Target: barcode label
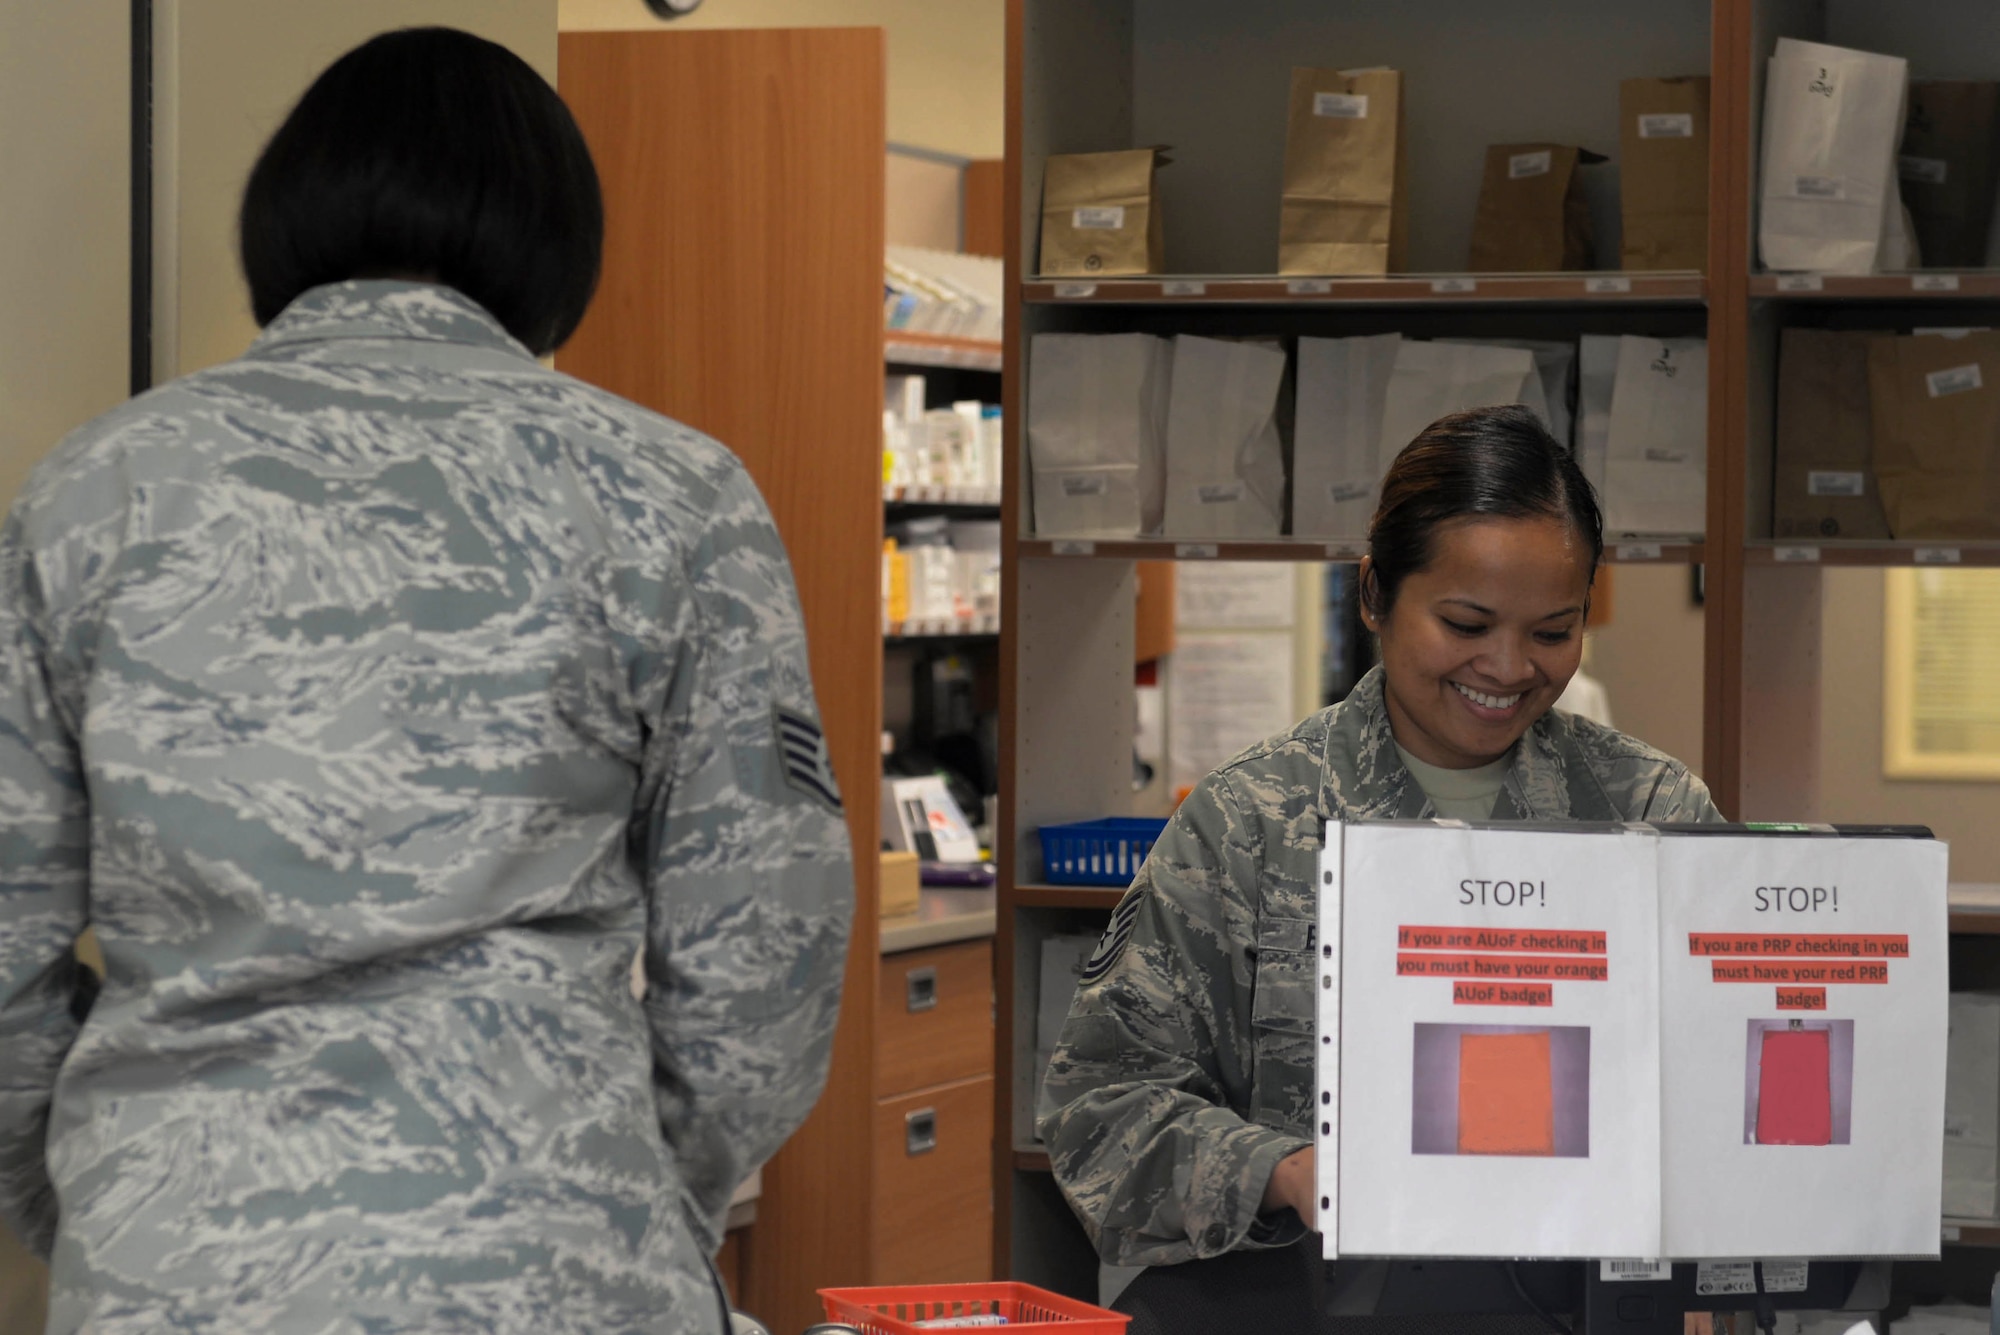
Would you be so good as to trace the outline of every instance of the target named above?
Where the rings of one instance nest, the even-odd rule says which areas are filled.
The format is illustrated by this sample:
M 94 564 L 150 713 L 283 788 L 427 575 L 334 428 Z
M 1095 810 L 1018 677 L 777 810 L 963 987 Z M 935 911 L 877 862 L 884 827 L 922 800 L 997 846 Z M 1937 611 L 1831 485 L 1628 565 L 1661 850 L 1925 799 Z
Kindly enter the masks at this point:
M 1054 295 L 1060 299 L 1085 299 L 1093 296 L 1097 289 L 1097 284 L 1089 282 L 1058 282 L 1054 288 Z
M 1823 282 L 1821 274 L 1780 274 L 1776 281 L 1776 287 L 1779 292 L 1817 292 L 1823 290 Z
M 1926 374 L 1925 379 L 1930 397 L 1937 398 L 1983 389 L 1979 364 L 1975 363 L 1963 366 L 1944 369 Z
M 1807 1290 L 1809 1278 L 1809 1262 L 1802 1260 L 1765 1260 L 1760 1263 L 1764 1291 L 1771 1294 L 1803 1292 Z
M 1366 483 L 1334 482 L 1329 485 L 1329 493 L 1332 500 L 1337 503 L 1349 503 L 1365 499 L 1371 494 L 1372 486 Z
M 1508 161 L 1508 173 L 1510 179 L 1518 179 L 1548 174 L 1552 169 L 1552 153 L 1549 149 L 1527 153 L 1512 155 Z
M 1369 102 L 1367 95 L 1321 92 L 1314 95 L 1314 114 L 1319 117 L 1348 119 L 1367 118 Z
M 1116 230 L 1125 226 L 1125 210 L 1123 206 L 1093 206 L 1076 208 L 1073 212 L 1073 227 L 1078 230 Z
M 1845 178 L 1810 175 L 1801 175 L 1795 178 L 1794 191 L 1796 197 L 1820 200 L 1841 200 L 1845 198 Z
M 1638 117 L 1638 132 L 1641 139 L 1668 138 L 1692 138 L 1694 133 L 1692 113 L 1661 113 L 1657 114 L 1643 114 Z
M 1100 473 L 1095 475 L 1068 476 L 1061 478 L 1061 490 L 1065 497 L 1104 496 L 1109 491 L 1108 478 Z
M 1327 295 L 1333 290 L 1330 280 L 1300 278 L 1287 281 L 1287 291 L 1291 296 Z
M 1959 290 L 1959 276 L 1955 274 L 1918 274 L 1911 277 L 1912 290 L 1918 292 L 1954 292 Z
M 1052 542 L 1051 546 L 1052 554 L 1057 556 L 1086 557 L 1094 555 L 1094 542 L 1085 540 L 1059 539 Z
M 1670 1279 L 1672 1272 L 1671 1263 L 1663 1260 L 1603 1260 L 1600 1264 L 1600 1279 L 1607 1282 L 1616 1281 L 1656 1281 Z
M 1651 543 L 1627 543 L 1617 545 L 1614 549 L 1615 559 L 1622 562 L 1653 561 L 1661 560 L 1662 554 L 1662 545 Z
M 1960 564 L 1962 557 L 1961 549 L 1954 547 L 1919 547 L 1914 550 L 1913 557 L 1914 563 L 1920 565 L 1955 565 Z
M 1205 295 L 1205 282 L 1177 280 L 1164 282 L 1161 286 L 1162 295 L 1168 297 L 1199 297 Z
M 1239 482 L 1224 484 L 1206 484 L 1198 486 L 1197 491 L 1198 500 L 1202 504 L 1221 504 L 1238 502 L 1243 498 L 1244 485 Z
M 1326 559 L 1334 561 L 1347 561 L 1358 560 L 1367 553 L 1364 545 L 1357 543 L 1329 543 L 1324 546 Z
M 1630 293 L 1632 289 L 1630 278 L 1622 277 L 1598 277 L 1586 279 L 1584 285 L 1585 292 L 1589 294 L 1619 294 Z
M 1902 179 L 1931 184 L 1945 184 L 1948 174 L 1948 165 L 1946 160 L 1909 155 L 1899 155 L 1898 160 L 1899 175 Z
M 1219 553 L 1219 548 L 1216 544 L 1198 543 L 1180 543 L 1175 546 L 1175 554 L 1177 559 L 1215 559 Z
M 1817 563 L 1820 559 L 1820 548 L 1816 546 L 1779 546 L 1774 551 L 1774 560 L 1783 563 Z
M 1433 294 L 1463 294 L 1475 292 L 1477 288 L 1476 280 L 1469 278 L 1441 278 L 1432 280 L 1430 287 Z
M 1695 1291 L 1701 1296 L 1754 1294 L 1758 1291 L 1754 1262 L 1702 1262 L 1697 1267 Z
M 1809 495 L 1816 497 L 1862 497 L 1866 491 L 1865 473 L 1858 471 L 1809 471 L 1807 490 Z

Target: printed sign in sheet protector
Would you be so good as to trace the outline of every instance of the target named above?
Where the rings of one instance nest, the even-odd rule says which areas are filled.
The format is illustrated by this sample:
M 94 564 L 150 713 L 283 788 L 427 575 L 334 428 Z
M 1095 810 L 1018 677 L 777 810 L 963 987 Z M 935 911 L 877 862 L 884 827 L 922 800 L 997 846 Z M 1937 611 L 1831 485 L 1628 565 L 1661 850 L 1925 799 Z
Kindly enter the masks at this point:
M 1700 1257 L 1934 1254 L 1938 1247 L 1947 1002 L 1945 847 L 1931 840 L 1671 834 L 1660 841 L 1662 1059 L 1665 1255 Z
M 1462 1256 L 1651 1256 L 1660 1254 L 1659 1055 L 1655 838 L 1648 833 L 1459 829 L 1415 823 L 1348 825 L 1332 845 L 1344 848 L 1337 931 L 1322 927 L 1322 940 L 1341 942 L 1338 1247 L 1342 1254 Z

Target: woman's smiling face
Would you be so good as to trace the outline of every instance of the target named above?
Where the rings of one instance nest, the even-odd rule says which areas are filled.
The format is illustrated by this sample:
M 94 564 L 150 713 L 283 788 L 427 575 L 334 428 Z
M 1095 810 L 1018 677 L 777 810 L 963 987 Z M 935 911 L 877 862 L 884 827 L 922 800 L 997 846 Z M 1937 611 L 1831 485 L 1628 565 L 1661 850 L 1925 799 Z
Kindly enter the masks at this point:
M 1554 704 L 1579 666 L 1585 605 L 1592 577 L 1589 547 L 1565 522 L 1552 518 L 1468 518 L 1438 528 L 1430 565 L 1405 577 L 1386 618 L 1363 609 L 1363 621 L 1380 636 L 1385 698 L 1395 741 L 1418 759 L 1442 768 L 1470 768 L 1498 759 Z

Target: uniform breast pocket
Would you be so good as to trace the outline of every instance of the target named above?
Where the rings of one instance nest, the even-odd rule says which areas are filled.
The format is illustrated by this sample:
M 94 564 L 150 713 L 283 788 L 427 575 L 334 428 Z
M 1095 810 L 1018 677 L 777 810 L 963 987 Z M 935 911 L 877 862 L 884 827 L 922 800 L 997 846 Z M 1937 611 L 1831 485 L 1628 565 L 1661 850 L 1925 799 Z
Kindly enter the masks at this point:
M 1252 1024 L 1256 1030 L 1278 1034 L 1311 1036 L 1315 1022 L 1315 973 L 1314 938 L 1316 925 L 1305 920 L 1267 919 L 1259 923 L 1257 968 L 1253 988 Z

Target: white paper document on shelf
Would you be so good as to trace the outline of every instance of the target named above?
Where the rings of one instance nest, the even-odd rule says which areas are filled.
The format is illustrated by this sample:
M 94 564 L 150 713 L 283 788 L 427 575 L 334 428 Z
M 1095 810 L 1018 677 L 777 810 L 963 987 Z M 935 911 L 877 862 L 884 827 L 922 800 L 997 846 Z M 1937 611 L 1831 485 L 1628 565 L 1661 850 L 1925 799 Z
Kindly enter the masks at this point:
M 1938 1245 L 1945 1041 L 1945 847 L 1932 839 L 1659 832 L 1646 826 L 1513 827 L 1382 821 L 1329 827 L 1322 867 L 1321 939 L 1336 948 L 1327 959 L 1320 1061 L 1320 1194 L 1337 1216 L 1321 1223 L 1328 1255 L 1731 1258 L 1934 1255 Z M 1755 1208 L 1717 1210 L 1717 1200 L 1748 1200 Z
M 1284 731 L 1295 722 L 1292 634 L 1288 631 L 1247 631 L 1208 633 L 1188 631 L 1178 635 L 1167 678 L 1170 777 L 1176 787 L 1190 786 L 1250 745 Z

